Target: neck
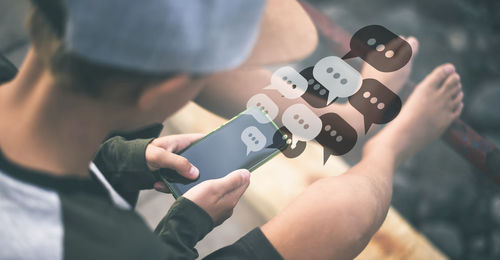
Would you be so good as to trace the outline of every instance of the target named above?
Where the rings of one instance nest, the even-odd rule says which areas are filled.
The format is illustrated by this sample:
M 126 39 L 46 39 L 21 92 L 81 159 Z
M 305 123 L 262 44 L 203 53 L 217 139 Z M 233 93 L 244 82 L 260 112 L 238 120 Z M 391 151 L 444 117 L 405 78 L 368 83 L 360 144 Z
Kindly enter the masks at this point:
M 31 49 L 19 73 L 14 80 L 0 87 L 0 148 L 8 159 L 24 167 L 40 170 L 55 175 L 72 175 L 80 177 L 88 177 L 88 166 L 100 144 L 110 131 L 117 128 L 119 120 L 110 120 L 111 108 L 106 108 L 89 98 L 73 95 L 63 90 L 64 86 L 56 86 L 50 73 L 44 70 Z

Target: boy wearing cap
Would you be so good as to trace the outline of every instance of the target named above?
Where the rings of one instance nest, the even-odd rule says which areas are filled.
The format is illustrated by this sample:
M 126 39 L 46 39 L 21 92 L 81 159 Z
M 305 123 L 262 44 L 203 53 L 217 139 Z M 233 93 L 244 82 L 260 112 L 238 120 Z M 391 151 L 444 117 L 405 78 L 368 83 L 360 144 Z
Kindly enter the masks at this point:
M 194 245 L 215 226 L 226 219 L 249 183 L 249 171 L 238 170 L 221 179 L 204 182 L 190 190 L 174 204 L 153 234 L 132 210 L 130 204 L 120 196 L 94 164 L 88 166 L 101 142 L 113 131 L 127 131 L 161 121 L 199 93 L 203 87 L 189 75 L 208 74 L 235 67 L 243 62 L 254 42 L 264 2 L 258 1 L 130 1 L 66 0 L 63 5 L 59 1 L 41 2 L 34 8 L 29 25 L 33 46 L 15 79 L 0 86 L 0 188 L 2 195 L 0 220 L 2 249 L 0 259 L 194 259 L 197 255 Z M 459 115 L 462 107 L 459 80 L 451 65 L 440 66 L 422 82 L 403 109 L 399 117 L 365 146 L 363 160 L 341 177 L 323 179 L 314 184 L 282 213 L 261 228 L 255 229 L 234 244 L 215 252 L 206 258 L 249 259 L 316 259 L 351 258 L 359 253 L 382 222 L 389 206 L 394 168 L 424 145 L 439 136 L 450 122 Z M 200 173 L 185 160 L 173 154 L 198 139 L 200 135 L 179 135 L 153 141 L 146 152 L 129 156 L 148 169 L 171 166 L 184 175 L 193 177 Z M 144 147 L 144 142 L 135 144 L 133 140 L 127 145 Z M 170 16 L 149 15 L 157 12 L 164 13 Z M 166 153 L 169 159 L 160 163 Z

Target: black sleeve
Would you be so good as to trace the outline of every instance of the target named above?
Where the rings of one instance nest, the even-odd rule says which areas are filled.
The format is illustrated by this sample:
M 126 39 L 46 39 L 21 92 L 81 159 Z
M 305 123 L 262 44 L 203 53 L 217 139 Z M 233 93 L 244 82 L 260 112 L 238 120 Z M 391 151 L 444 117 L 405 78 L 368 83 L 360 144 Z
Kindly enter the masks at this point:
M 7 82 L 11 80 L 16 76 L 17 72 L 17 68 L 6 58 L 1 54 L 0 55 L 0 83 L 2 83 Z
M 160 222 L 154 232 L 160 237 L 169 248 L 169 256 L 173 259 L 194 259 L 198 257 L 198 251 L 194 248 L 198 241 L 202 239 L 214 228 L 214 224 L 207 212 L 191 201 L 181 196 L 172 206 L 167 214 Z
M 159 135 L 163 127 L 159 122 L 133 132 L 114 132 L 105 140 L 99 149 L 93 161 L 120 195 L 126 199 L 131 205 L 135 205 L 137 201 L 139 191 L 142 189 L 151 189 L 155 180 L 154 176 L 147 166 L 145 155 L 145 151 L 148 144 Z
M 151 189 L 155 180 L 154 176 L 147 166 L 145 155 L 145 151 L 147 146 L 154 138 L 144 139 L 126 140 L 124 137 L 116 136 L 109 139 L 102 144 L 94 159 L 94 162 L 114 188 L 131 204 L 135 204 L 139 190 L 144 189 Z
M 203 259 L 208 260 L 236 260 L 240 259 L 257 260 L 282 260 L 283 258 L 279 253 L 272 245 L 262 232 L 260 228 L 255 228 L 237 241 L 233 244 L 220 249 L 212 253 Z

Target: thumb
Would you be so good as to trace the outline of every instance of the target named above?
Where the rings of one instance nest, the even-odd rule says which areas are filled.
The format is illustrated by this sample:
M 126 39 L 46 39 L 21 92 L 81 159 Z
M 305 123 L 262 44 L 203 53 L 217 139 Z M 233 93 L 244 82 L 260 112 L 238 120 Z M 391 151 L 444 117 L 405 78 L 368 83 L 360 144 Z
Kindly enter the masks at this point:
M 224 177 L 216 180 L 214 180 L 214 185 L 218 186 L 216 187 L 222 194 L 226 194 L 231 192 L 239 188 L 248 186 L 250 177 L 250 174 L 248 170 L 244 169 L 240 169 L 230 173 Z

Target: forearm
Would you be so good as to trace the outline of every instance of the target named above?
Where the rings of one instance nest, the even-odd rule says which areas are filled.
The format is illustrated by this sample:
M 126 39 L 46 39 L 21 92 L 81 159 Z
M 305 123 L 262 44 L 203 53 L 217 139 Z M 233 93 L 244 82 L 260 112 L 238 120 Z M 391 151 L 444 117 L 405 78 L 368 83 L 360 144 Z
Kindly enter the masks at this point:
M 395 167 L 395 160 L 388 155 L 377 157 L 364 157 L 362 161 L 341 176 L 324 178 L 314 183 L 290 205 L 281 213 L 261 228 L 264 233 L 285 259 L 351 259 L 360 253 L 383 222 L 390 206 L 392 191 L 392 179 Z M 294 226 L 293 232 L 285 227 Z

